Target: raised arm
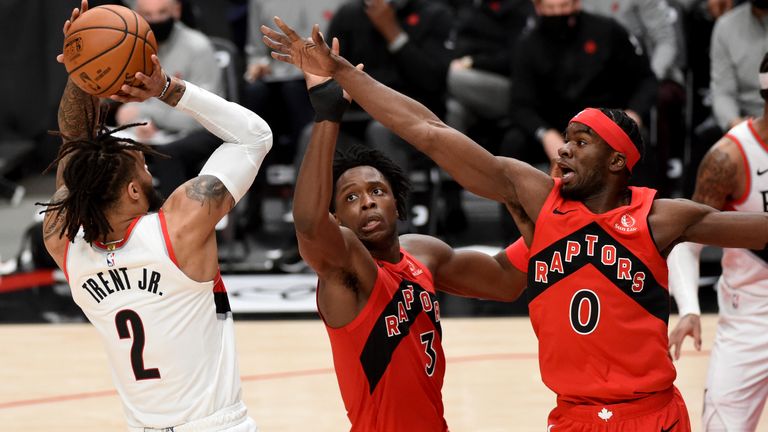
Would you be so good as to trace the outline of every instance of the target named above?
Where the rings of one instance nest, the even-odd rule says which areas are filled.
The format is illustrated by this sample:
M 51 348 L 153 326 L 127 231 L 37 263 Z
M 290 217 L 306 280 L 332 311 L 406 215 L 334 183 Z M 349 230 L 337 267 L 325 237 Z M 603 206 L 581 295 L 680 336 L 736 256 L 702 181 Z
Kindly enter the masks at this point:
M 522 162 L 507 158 L 495 157 L 469 138 L 444 124 L 441 120 L 420 103 L 385 86 L 361 71 L 357 70 L 343 58 L 332 54 L 319 33 L 317 26 L 313 29 L 312 42 L 300 38 L 292 29 L 276 17 L 275 21 L 284 33 L 277 32 L 267 27 L 262 27 L 266 44 L 274 50 L 272 56 L 276 59 L 293 64 L 310 73 L 333 76 L 370 115 L 424 153 L 447 171 L 465 188 L 481 196 L 504 203 L 522 203 L 527 214 L 534 220 L 553 183 L 549 176 Z
M 59 130 L 62 140 L 62 145 L 95 136 L 99 125 L 100 109 L 100 100 L 82 91 L 72 80 L 68 79 L 60 101 L 57 118 Z M 67 238 L 61 235 L 65 209 L 61 208 L 58 210 L 45 213 L 43 224 L 43 239 L 47 250 L 57 264 L 61 267 Z M 72 154 L 59 158 L 56 168 L 56 190 L 50 202 L 58 202 L 65 198 L 68 192 L 64 184 L 63 172 Z M 88 0 L 82 0 L 80 8 L 74 9 L 69 20 L 65 21 L 62 32 L 67 33 L 70 26 L 80 15 L 88 10 Z M 59 54 L 58 61 L 63 63 L 63 56 Z
M 354 244 L 359 243 L 353 233 L 343 228 L 329 211 L 334 189 L 332 169 L 340 122 L 327 119 L 314 122 L 309 143 L 304 155 L 297 178 L 294 195 L 293 214 L 296 233 L 302 258 L 317 272 L 321 279 L 329 277 L 345 268 L 350 268 L 350 243 Z M 341 91 L 337 83 L 328 81 L 310 89 L 311 93 Z
M 209 158 L 198 176 L 179 186 L 166 201 L 162 207 L 178 266 L 190 277 L 196 280 L 210 280 L 217 272 L 217 249 L 214 227 L 248 191 L 272 143 L 272 133 L 265 121 L 251 111 L 181 79 L 167 77 L 162 70 L 157 57 L 153 55 L 151 60 L 156 64 L 151 77 L 138 73 L 135 78 L 144 86 L 138 87 L 123 86 L 121 90 L 126 96 L 112 95 L 113 99 L 121 101 L 142 101 L 150 97 L 156 97 L 167 104 L 190 115 L 212 133 L 225 141 Z
M 293 216 L 301 257 L 319 274 L 318 307 L 326 323 L 334 327 L 340 327 L 352 321 L 365 304 L 376 280 L 378 269 L 369 252 L 353 232 L 340 224 L 328 210 L 334 195 L 333 172 L 333 161 L 341 117 L 350 101 L 342 97 L 342 90 L 336 82 L 307 74 L 306 78 L 316 115 L 310 141 L 301 165 L 294 194 Z
M 209 234 L 216 224 L 247 192 L 272 144 L 272 133 L 266 122 L 256 114 L 240 105 L 226 100 L 198 86 L 175 77 L 169 77 L 163 72 L 157 57 L 152 56 L 155 67 L 152 76 L 137 74 L 137 78 L 143 87 L 123 86 L 121 90 L 129 96 L 113 95 L 112 99 L 120 101 L 140 101 L 155 97 L 172 107 L 191 116 L 212 133 L 225 141 L 210 157 L 197 177 L 186 182 L 174 191 L 162 207 L 168 215 L 175 213 L 189 224 L 194 224 L 191 228 Z

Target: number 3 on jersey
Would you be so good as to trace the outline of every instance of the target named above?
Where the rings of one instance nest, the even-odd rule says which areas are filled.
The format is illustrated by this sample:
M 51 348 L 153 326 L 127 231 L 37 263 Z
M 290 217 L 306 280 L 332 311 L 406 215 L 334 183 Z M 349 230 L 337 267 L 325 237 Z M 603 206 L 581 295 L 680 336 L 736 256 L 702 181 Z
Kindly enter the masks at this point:
M 582 335 L 587 335 L 593 332 L 599 323 L 600 313 L 600 303 L 597 294 L 587 289 L 583 289 L 576 292 L 571 299 L 570 308 L 570 322 L 574 331 Z
M 143 324 L 138 314 L 132 310 L 125 309 L 117 313 L 115 317 L 115 323 L 120 339 L 131 338 L 131 332 L 133 336 L 133 342 L 131 348 L 131 363 L 134 375 L 136 380 L 157 379 L 161 377 L 158 368 L 144 369 L 143 351 L 145 342 L 145 337 Z M 130 322 L 131 330 L 129 333 L 128 326 Z
M 425 365 L 425 371 L 428 376 L 432 376 L 435 370 L 437 359 L 437 354 L 434 348 L 433 344 L 435 332 L 433 331 L 430 331 L 420 334 L 420 340 L 425 349 L 425 351 L 430 361 Z

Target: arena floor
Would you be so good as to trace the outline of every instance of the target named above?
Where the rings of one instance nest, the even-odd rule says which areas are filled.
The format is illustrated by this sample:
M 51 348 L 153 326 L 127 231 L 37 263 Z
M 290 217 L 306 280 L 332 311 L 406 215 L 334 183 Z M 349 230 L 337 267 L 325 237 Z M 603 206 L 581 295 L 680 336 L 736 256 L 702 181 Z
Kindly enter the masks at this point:
M 121 407 L 112 385 L 106 357 L 98 341 L 95 330 L 87 324 L 62 324 L 58 325 L 0 325 L 0 346 L 4 346 L 0 374 L 0 429 L 7 431 L 45 432 L 56 431 L 100 432 L 126 430 Z M 447 318 L 443 320 L 447 366 L 444 394 L 446 417 L 452 432 L 470 432 L 546 431 L 546 417 L 554 402 L 554 395 L 539 381 L 535 339 L 527 318 Z M 335 432 L 347 430 L 349 426 L 335 380 L 328 340 L 321 321 L 309 319 L 274 321 L 238 321 L 236 326 L 244 399 L 252 416 L 264 432 L 311 430 L 315 432 Z M 677 366 L 679 375 L 676 382 L 688 405 L 694 431 L 701 430 L 699 420 L 706 369 L 716 320 L 715 315 L 705 315 L 703 320 L 704 344 L 702 352 L 694 352 L 689 344 Z M 768 420 L 764 420 L 758 431 L 768 431 Z

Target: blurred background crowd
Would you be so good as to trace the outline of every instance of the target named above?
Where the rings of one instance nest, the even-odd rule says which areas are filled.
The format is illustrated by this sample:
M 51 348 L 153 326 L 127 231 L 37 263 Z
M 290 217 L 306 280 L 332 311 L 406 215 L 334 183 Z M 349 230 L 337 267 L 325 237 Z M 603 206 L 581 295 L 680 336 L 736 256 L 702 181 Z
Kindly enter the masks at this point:
M 646 144 L 643 159 L 633 176 L 636 183 L 655 187 L 663 197 L 691 197 L 697 165 L 708 148 L 743 118 L 762 115 L 758 77 L 759 63 L 768 48 L 768 0 L 155 0 L 91 1 L 91 7 L 117 3 L 134 9 L 150 23 L 159 45 L 159 56 L 166 72 L 190 81 L 250 108 L 270 123 L 276 142 L 248 196 L 219 228 L 223 273 L 298 273 L 307 271 L 297 252 L 290 216 L 293 183 L 314 116 L 300 71 L 270 59 L 258 26 L 271 24 L 276 15 L 307 36 L 316 22 L 327 38 L 339 37 L 342 55 L 380 81 L 422 102 L 447 122 L 495 154 L 518 158 L 547 170 L 570 117 L 586 106 L 621 108 L 641 125 Z M 60 140 L 47 132 L 56 129 L 57 105 L 67 78 L 64 68 L 54 61 L 62 46 L 61 24 L 78 2 L 59 0 L 5 0 L 0 6 L 4 47 L 0 62 L 0 245 L 0 278 L 54 266 L 42 248 L 33 202 L 46 200 L 53 191 L 53 176 L 40 174 L 56 154 Z M 436 234 L 455 246 L 477 245 L 499 249 L 517 239 L 517 230 L 503 208 L 468 194 L 432 163 L 354 105 L 345 115 L 339 146 L 361 143 L 379 148 L 408 170 L 414 186 L 409 218 L 401 231 Z M 220 142 L 191 119 L 155 100 L 138 105 L 110 105 L 109 124 L 148 123 L 127 132 L 173 158 L 148 161 L 158 189 L 166 195 L 195 174 Z M 11 289 L 0 284 L 0 321 L 56 320 L 43 312 L 68 308 L 67 288 Z

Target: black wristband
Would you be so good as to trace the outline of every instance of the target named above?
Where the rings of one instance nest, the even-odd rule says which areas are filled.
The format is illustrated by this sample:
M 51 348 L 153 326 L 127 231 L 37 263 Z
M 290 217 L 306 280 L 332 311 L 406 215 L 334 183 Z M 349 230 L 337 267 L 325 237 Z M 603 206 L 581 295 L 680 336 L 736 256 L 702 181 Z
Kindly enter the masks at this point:
M 315 111 L 315 122 L 329 121 L 338 123 L 341 122 L 343 114 L 349 106 L 350 102 L 343 98 L 343 91 L 341 87 L 335 80 L 331 79 L 321 84 L 315 86 L 309 89 L 309 95 L 311 103 Z

